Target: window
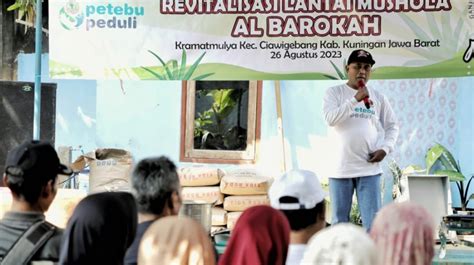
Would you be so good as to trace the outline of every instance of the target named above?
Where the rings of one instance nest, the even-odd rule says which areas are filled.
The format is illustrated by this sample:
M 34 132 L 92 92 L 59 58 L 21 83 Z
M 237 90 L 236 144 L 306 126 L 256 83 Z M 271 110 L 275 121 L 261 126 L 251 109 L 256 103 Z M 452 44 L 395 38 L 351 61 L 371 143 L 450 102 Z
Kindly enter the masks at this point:
M 183 81 L 181 132 L 181 141 L 180 160 L 186 162 L 217 163 L 255 163 L 257 150 L 260 133 L 261 93 L 261 81 Z

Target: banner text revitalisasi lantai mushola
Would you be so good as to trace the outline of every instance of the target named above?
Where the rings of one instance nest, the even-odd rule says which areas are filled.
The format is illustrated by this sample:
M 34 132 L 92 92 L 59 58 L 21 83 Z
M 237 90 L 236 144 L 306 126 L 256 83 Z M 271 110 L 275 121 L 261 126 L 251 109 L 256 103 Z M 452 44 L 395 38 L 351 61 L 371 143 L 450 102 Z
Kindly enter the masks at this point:
M 433 11 L 450 10 L 451 6 L 450 0 L 351 0 L 162 0 L 160 4 L 160 10 L 162 14 L 257 14 L 280 13 L 278 12 L 290 13 L 337 12 L 403 12 Z
M 448 11 L 452 8 L 450 0 L 161 0 L 160 5 L 160 13 L 174 15 L 232 14 L 237 16 L 231 32 L 231 37 L 259 37 L 266 35 L 270 37 L 289 36 L 301 37 L 322 36 L 377 36 L 381 34 L 382 22 L 382 17 L 380 13 L 405 12 L 425 12 Z M 268 15 L 263 23 L 257 16 L 240 16 L 239 15 L 262 14 Z M 367 14 L 375 11 L 378 14 Z

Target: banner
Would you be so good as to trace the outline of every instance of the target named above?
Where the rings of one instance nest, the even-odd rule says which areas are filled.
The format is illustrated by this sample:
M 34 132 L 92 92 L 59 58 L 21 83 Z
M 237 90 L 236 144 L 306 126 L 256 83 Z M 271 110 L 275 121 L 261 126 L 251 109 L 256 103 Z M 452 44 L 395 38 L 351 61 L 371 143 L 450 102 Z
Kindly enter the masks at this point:
M 122 0 L 112 1 L 90 0 L 49 0 L 50 58 L 50 77 L 55 78 L 160 80 L 278 80 L 303 79 L 346 79 L 345 66 L 348 55 L 355 49 L 365 49 L 371 52 L 376 62 L 371 78 L 381 79 L 473 76 L 474 63 L 474 0 L 255 0 Z

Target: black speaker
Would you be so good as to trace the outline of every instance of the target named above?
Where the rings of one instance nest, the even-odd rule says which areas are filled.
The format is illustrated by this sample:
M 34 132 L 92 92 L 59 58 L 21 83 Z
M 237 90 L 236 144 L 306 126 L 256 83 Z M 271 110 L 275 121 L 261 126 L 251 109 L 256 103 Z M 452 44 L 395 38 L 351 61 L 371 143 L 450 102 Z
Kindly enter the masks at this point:
M 19 144 L 26 140 L 31 140 L 33 137 L 34 98 L 34 83 L 26 82 L 0 81 L 0 165 L 1 175 L 3 175 L 5 164 L 6 156 L 9 150 Z M 41 100 L 40 131 L 40 139 L 47 141 L 54 145 L 55 135 L 56 99 L 56 91 L 57 85 L 52 83 L 42 83 Z M 0 186 L 3 184 L 0 179 Z

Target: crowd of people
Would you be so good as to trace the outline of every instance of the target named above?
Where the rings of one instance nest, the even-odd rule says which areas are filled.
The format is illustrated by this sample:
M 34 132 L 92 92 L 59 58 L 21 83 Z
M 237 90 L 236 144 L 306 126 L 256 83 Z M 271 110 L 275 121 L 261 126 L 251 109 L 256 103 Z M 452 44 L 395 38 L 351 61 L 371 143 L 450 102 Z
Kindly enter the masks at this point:
M 70 170 L 60 163 L 54 147 L 46 143 L 33 141 L 22 144 L 9 152 L 3 181 L 10 188 L 13 198 L 11 210 L 0 221 L 0 258 L 3 264 L 32 264 L 39 261 L 54 264 L 191 264 L 195 265 L 258 264 L 296 264 L 425 265 L 430 264 L 434 254 L 434 226 L 428 212 L 420 206 L 410 202 L 389 204 L 378 212 L 369 233 L 364 229 L 351 223 L 340 223 L 328 227 L 325 216 L 326 196 L 317 177 L 313 172 L 304 170 L 292 170 L 275 179 L 269 191 L 271 205 L 254 206 L 245 210 L 235 225 L 225 251 L 221 256 L 217 255 L 211 239 L 201 224 L 190 218 L 177 216 L 181 204 L 180 185 L 175 164 L 166 157 L 146 158 L 136 165 L 131 177 L 134 194 L 123 192 L 110 192 L 90 194 L 78 203 L 64 231 L 47 222 L 44 215 L 54 199 L 57 189 L 56 182 L 59 174 L 71 174 Z
M 365 86 L 375 61 L 369 52 L 355 49 L 349 57 L 346 69 L 348 82 L 328 89 L 324 99 L 324 117 L 338 139 L 335 149 L 339 154 L 335 174 L 329 177 L 329 191 L 332 213 L 331 226 L 326 221 L 326 196 L 316 174 L 305 170 L 292 170 L 275 179 L 269 190 L 270 205 L 256 206 L 246 209 L 238 219 L 224 253 L 219 256 L 203 226 L 189 217 L 177 217 L 182 202 L 181 187 L 175 164 L 166 157 L 147 158 L 138 162 L 131 175 L 132 193 L 119 192 L 91 194 L 78 203 L 64 231 L 47 222 L 44 215 L 56 195 L 58 174 L 72 174 L 68 168 L 61 164 L 53 147 L 46 143 L 34 141 L 24 143 L 8 153 L 3 181 L 11 190 L 13 200 L 11 208 L 0 221 L 0 260 L 2 265 L 28 264 L 37 261 L 64 264 L 82 264 L 249 265 L 313 265 L 426 265 L 431 264 L 434 253 L 434 226 L 430 214 L 420 206 L 410 202 L 389 204 L 381 209 L 380 186 L 381 168 L 379 163 L 393 150 L 398 134 L 398 127 L 395 116 L 387 99 L 376 91 Z M 354 190 L 359 203 L 363 228 L 348 222 Z

